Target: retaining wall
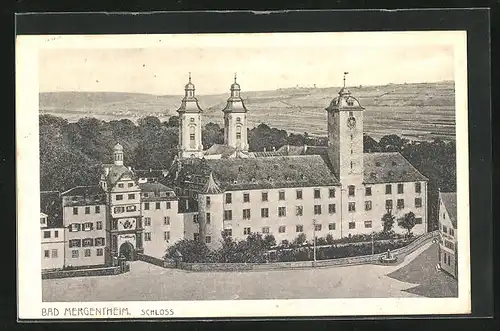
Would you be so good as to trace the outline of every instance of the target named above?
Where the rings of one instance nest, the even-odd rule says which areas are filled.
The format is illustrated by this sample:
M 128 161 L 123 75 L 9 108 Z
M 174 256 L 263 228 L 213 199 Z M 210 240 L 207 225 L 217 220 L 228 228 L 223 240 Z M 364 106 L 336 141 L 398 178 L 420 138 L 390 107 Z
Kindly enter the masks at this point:
M 110 267 L 106 267 L 91 269 L 61 270 L 42 272 L 42 279 L 50 279 L 61 278 L 76 277 L 99 276 L 117 275 L 130 271 L 130 265 L 126 264 L 123 268 L 119 266 Z
M 239 271 L 262 270 L 295 269 L 318 267 L 341 266 L 364 264 L 376 262 L 386 253 L 380 253 L 373 255 L 368 255 L 316 261 L 277 262 L 273 263 L 189 263 L 181 262 L 177 267 L 181 269 L 192 271 Z M 392 255 L 404 255 L 409 254 L 439 235 L 439 231 L 433 231 L 417 238 L 408 245 L 391 251 Z M 152 257 L 143 255 L 140 259 L 147 262 L 167 268 L 176 268 L 175 263 L 165 261 Z

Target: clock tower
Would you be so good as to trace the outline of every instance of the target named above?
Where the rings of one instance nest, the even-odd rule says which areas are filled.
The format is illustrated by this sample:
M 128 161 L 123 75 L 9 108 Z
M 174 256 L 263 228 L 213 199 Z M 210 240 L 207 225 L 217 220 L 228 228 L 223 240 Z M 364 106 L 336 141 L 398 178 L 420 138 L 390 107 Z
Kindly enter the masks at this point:
M 363 111 L 364 109 L 356 98 L 352 96 L 350 91 L 345 86 L 347 72 L 344 72 L 343 86 L 336 97 L 332 101 L 326 109 L 328 114 L 328 152 L 335 174 L 343 186 L 346 185 L 361 185 L 363 181 Z

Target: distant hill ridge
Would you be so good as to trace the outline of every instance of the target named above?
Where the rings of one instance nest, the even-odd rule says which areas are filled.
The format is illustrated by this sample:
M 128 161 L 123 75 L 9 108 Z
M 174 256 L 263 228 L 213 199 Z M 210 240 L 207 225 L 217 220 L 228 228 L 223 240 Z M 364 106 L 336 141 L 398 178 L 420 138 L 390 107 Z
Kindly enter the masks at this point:
M 449 81 L 434 83 L 389 84 L 381 86 L 354 86 L 348 88 L 365 108 L 365 129 L 375 137 L 389 131 L 395 131 L 416 139 L 432 139 L 432 137 L 441 137 L 445 139 L 454 139 L 454 103 L 455 97 L 454 82 Z M 177 115 L 176 111 L 180 104 L 183 95 L 157 95 L 142 93 L 114 92 L 43 92 L 39 94 L 39 102 L 40 112 L 64 117 L 71 121 L 87 116 L 95 117 L 104 120 L 127 118 L 134 120 L 148 115 L 156 116 L 163 120 L 173 115 Z M 307 132 L 311 134 L 326 134 L 325 120 L 326 116 L 324 109 L 337 94 L 341 87 L 295 87 L 264 91 L 245 91 L 243 85 L 242 96 L 249 110 L 249 125 L 264 123 L 293 132 Z M 198 95 L 200 105 L 205 112 L 205 120 L 222 124 L 221 112 L 229 96 L 229 92 L 221 94 Z

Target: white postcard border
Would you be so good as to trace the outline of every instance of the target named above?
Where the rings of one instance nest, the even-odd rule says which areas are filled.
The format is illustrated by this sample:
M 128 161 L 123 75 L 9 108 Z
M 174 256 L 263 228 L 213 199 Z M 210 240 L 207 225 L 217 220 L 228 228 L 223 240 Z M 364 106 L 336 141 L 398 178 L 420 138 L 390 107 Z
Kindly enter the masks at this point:
M 42 283 L 40 272 L 39 189 L 40 185 L 39 167 L 38 114 L 38 49 L 43 48 L 121 48 L 161 47 L 167 43 L 170 47 L 185 47 L 197 45 L 202 41 L 217 44 L 228 38 L 235 40 L 245 39 L 245 47 L 270 43 L 274 45 L 280 42 L 300 44 L 307 37 L 309 41 L 324 40 L 324 33 L 281 33 L 244 35 L 240 34 L 207 35 L 141 35 L 51 36 L 18 36 L 16 42 L 16 142 L 17 178 L 18 306 L 18 319 L 117 318 L 189 318 L 246 317 L 325 316 L 404 315 L 470 313 L 470 269 L 468 145 L 467 74 L 466 31 L 427 31 L 423 32 L 362 32 L 332 33 L 339 40 L 339 46 L 363 42 L 381 45 L 397 42 L 405 45 L 434 44 L 454 45 L 455 75 L 457 166 L 458 244 L 459 298 L 384 298 L 271 300 L 177 301 L 113 302 L 62 302 L 54 303 L 42 302 Z M 91 308 L 122 308 L 122 315 L 116 316 L 103 315 L 85 316 L 64 315 L 65 308 Z M 173 309 L 174 315 L 141 316 L 142 309 Z M 60 316 L 41 316 L 42 308 L 58 308 Z

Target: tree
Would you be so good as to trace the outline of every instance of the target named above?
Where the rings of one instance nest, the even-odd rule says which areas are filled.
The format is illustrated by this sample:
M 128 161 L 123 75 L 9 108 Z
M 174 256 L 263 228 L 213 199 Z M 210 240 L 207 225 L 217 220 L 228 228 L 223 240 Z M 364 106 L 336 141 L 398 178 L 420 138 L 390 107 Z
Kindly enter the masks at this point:
M 383 215 L 381 221 L 382 221 L 383 229 L 383 233 L 390 233 L 393 227 L 395 216 L 393 216 L 391 212 L 387 212 L 387 213 Z
M 398 220 L 398 225 L 403 228 L 407 230 L 407 236 L 410 237 L 412 228 L 415 226 L 416 222 L 415 214 L 414 213 L 410 211 L 411 212 L 406 213 L 403 217 Z
M 381 152 L 402 152 L 405 147 L 408 143 L 408 140 L 404 138 L 399 137 L 398 135 L 392 134 L 391 135 L 387 135 L 381 138 L 378 144 Z
M 306 239 L 306 235 L 305 233 L 301 233 L 295 238 L 294 243 L 294 245 L 300 246 L 301 245 L 304 243 L 305 243 Z
M 267 234 L 264 238 L 264 240 L 266 244 L 267 249 L 269 249 L 274 246 L 276 245 L 276 241 L 274 235 L 270 234 Z
M 371 137 L 365 134 L 363 136 L 363 144 L 364 152 L 367 153 L 380 152 L 380 148 L 379 143 L 378 143 Z
M 220 126 L 219 124 L 214 123 L 210 122 L 205 125 L 203 130 L 202 133 L 202 143 L 205 149 L 209 149 L 212 145 L 217 144 L 223 144 L 224 142 L 224 131 Z
M 179 117 L 177 116 L 172 116 L 168 119 L 167 126 L 170 127 L 174 127 L 178 128 L 179 126 Z
M 209 250 L 205 243 L 199 241 L 184 239 L 177 242 L 173 245 L 168 248 L 166 253 L 165 258 L 169 258 L 173 259 L 177 257 L 177 251 L 181 253 L 183 262 L 194 263 L 202 263 L 207 261 L 207 257 L 209 253 Z
M 326 240 L 327 244 L 331 244 L 330 245 L 334 243 L 334 239 L 332 235 L 333 234 L 328 233 L 326 237 Z

